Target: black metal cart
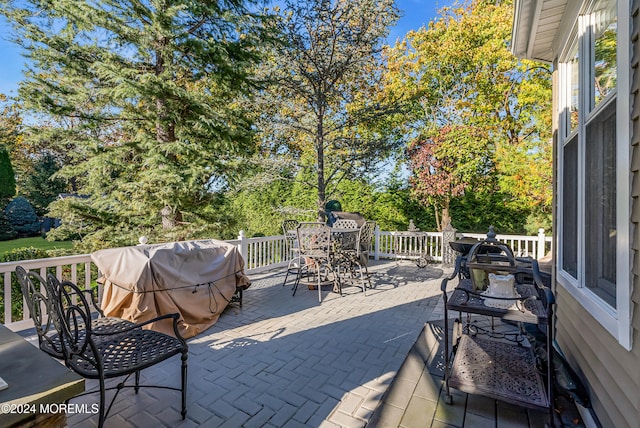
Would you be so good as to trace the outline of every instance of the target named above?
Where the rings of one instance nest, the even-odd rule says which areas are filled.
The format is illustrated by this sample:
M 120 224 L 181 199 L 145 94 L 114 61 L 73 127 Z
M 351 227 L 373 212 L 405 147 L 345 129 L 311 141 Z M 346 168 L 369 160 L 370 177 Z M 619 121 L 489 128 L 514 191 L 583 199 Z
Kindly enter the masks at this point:
M 536 260 L 515 258 L 509 247 L 494 240 L 487 240 L 476 243 L 466 256 L 458 255 L 454 272 L 442 281 L 441 287 L 445 308 L 445 402 L 452 404 L 451 387 L 467 393 L 479 394 L 529 408 L 549 411 L 550 425 L 554 425 L 553 359 L 551 358 L 553 338 L 553 315 L 554 297 L 550 289 L 543 283 Z M 509 297 L 498 297 L 487 290 L 490 274 L 513 280 L 513 294 Z M 524 331 L 524 324 L 535 325 L 544 335 L 546 343 L 538 343 Z M 506 332 L 495 328 L 497 319 L 518 327 Z M 538 363 L 537 352 L 545 352 L 547 364 L 542 367 Z M 448 311 L 458 311 L 458 317 L 450 324 Z M 452 291 L 448 285 L 456 278 L 458 282 Z M 484 318 L 488 323 L 478 322 L 478 318 Z M 453 333 L 450 344 L 450 326 Z

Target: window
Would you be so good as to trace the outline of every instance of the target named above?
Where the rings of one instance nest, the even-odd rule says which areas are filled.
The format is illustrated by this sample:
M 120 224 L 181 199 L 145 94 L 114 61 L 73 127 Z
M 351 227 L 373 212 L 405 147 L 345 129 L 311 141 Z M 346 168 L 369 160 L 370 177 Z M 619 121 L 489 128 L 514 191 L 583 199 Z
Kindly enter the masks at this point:
M 618 47 L 618 40 L 628 40 L 628 28 L 619 28 L 617 0 L 594 0 L 578 16 L 573 34 L 559 63 L 561 93 L 559 99 L 561 119 L 559 160 L 558 281 L 565 288 L 629 350 L 631 345 L 630 303 L 629 184 L 629 97 L 629 70 L 618 70 L 618 64 L 628 64 L 628 53 Z M 620 10 L 626 13 L 624 23 L 629 21 L 628 13 L 623 5 Z
M 616 131 L 615 102 L 609 102 L 605 108 L 595 116 L 586 127 L 586 137 L 585 224 L 584 228 L 585 244 L 585 285 L 612 307 L 616 308 L 616 150 Z
M 564 161 L 562 191 L 563 210 L 562 213 L 562 239 L 563 245 L 562 250 L 562 269 L 574 278 L 578 278 L 577 272 L 578 266 L 578 253 L 577 249 L 578 227 L 577 219 L 578 211 L 578 137 L 574 136 L 564 147 Z
M 569 77 L 568 79 L 570 91 L 569 127 L 570 131 L 574 131 L 578 127 L 579 119 L 579 58 L 578 47 L 575 45 L 569 64 Z
M 601 1 L 596 4 L 595 10 L 592 15 L 593 19 L 594 55 L 593 89 L 594 99 L 594 106 L 599 104 L 610 93 L 615 89 L 617 80 L 617 63 L 616 59 L 617 49 L 617 26 L 615 5 L 615 1 Z

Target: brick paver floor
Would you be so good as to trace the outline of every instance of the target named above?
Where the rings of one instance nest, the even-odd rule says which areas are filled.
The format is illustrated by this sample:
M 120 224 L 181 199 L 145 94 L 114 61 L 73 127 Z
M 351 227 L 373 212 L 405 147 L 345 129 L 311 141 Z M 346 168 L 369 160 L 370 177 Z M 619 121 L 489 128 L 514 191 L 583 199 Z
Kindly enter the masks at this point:
M 127 389 L 120 393 L 107 420 L 106 427 L 186 427 L 195 426 L 218 427 L 364 427 L 369 420 L 427 322 L 442 319 L 440 280 L 450 270 L 436 265 L 420 269 L 411 261 L 373 262 L 370 271 L 374 288 L 364 295 L 358 287 L 346 287 L 344 296 L 325 290 L 322 304 L 318 303 L 317 292 L 301 287 L 292 298 L 290 285 L 283 288 L 284 270 L 252 277 L 253 284 L 244 294 L 243 307 L 229 306 L 214 326 L 189 341 L 188 410 L 186 421 L 180 420 L 180 392 L 152 388 L 142 389 L 137 395 Z M 174 358 L 142 372 L 142 383 L 179 385 L 179 357 Z M 86 413 L 68 414 L 68 422 L 71 427 L 96 426 L 98 416 Z M 74 399 L 75 403 L 97 404 L 97 394 Z M 95 388 L 96 382 L 87 380 L 87 388 Z

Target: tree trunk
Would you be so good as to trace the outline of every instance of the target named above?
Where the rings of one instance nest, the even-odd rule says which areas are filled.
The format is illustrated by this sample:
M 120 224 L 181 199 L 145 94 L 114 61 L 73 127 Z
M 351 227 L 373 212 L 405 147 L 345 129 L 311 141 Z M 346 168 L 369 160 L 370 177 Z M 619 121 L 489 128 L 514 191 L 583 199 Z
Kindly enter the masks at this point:
M 444 230 L 451 222 L 450 211 L 450 201 L 447 197 L 443 203 L 442 214 L 442 220 L 440 231 Z
M 322 99 L 320 99 L 318 109 L 318 119 L 316 133 L 317 166 L 317 178 L 318 198 L 317 202 L 318 208 L 318 222 L 325 222 L 325 212 L 324 210 L 326 202 L 324 168 L 324 129 L 323 124 L 324 112 L 324 108 L 322 104 Z
M 161 96 L 156 99 L 156 140 L 159 146 L 176 141 L 175 132 L 175 125 L 169 119 L 167 100 Z M 172 209 L 170 206 L 166 205 L 161 209 L 162 225 L 163 229 L 173 229 L 178 225 L 182 218 L 181 211 Z M 161 37 L 158 41 L 158 47 L 156 51 L 156 56 L 155 73 L 159 76 L 163 74 L 165 70 L 165 55 L 162 49 L 169 43 L 165 37 Z
M 182 216 L 180 211 L 176 210 L 174 211 L 170 206 L 164 206 L 160 212 L 162 220 L 163 229 L 172 229 L 176 227 L 182 220 Z

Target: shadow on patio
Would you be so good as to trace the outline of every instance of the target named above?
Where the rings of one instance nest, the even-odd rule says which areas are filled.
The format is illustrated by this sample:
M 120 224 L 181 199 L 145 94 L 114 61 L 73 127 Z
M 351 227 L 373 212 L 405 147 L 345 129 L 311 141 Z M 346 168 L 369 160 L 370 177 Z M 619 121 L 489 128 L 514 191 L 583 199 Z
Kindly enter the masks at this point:
M 409 261 L 377 263 L 370 267 L 375 288 L 364 296 L 357 287 L 346 288 L 344 297 L 326 291 L 322 304 L 317 303 L 317 293 L 301 288 L 293 298 L 290 287 L 283 287 L 284 271 L 278 271 L 252 278 L 254 285 L 245 292 L 243 309 L 230 305 L 214 326 L 189 341 L 188 410 L 186 421 L 181 421 L 179 413 L 179 397 L 172 391 L 142 388 L 138 396 L 127 390 L 117 399 L 106 426 L 150 426 L 283 427 L 321 426 L 363 427 L 371 417 L 427 321 L 442 318 L 440 280 L 444 270 L 437 267 L 418 268 Z M 178 382 L 179 364 L 174 359 L 142 372 L 143 382 L 166 384 L 169 377 Z M 69 426 L 95 426 L 97 418 L 90 414 L 69 414 Z M 72 402 L 94 404 L 98 397 L 88 396 Z M 87 388 L 94 388 L 94 382 L 87 382 Z

